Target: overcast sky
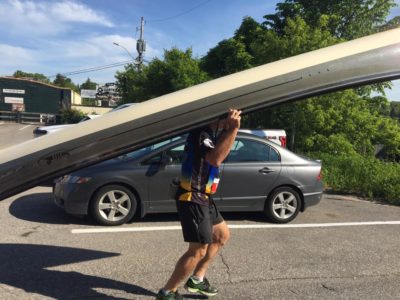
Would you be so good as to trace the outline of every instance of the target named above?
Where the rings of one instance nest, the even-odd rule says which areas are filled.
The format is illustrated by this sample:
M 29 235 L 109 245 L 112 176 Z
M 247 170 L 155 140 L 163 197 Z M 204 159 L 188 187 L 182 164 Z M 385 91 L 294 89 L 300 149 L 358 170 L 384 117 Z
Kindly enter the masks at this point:
M 148 45 L 144 58 L 149 61 L 155 57 L 162 57 L 163 50 L 175 46 L 181 49 L 192 48 L 195 56 L 200 57 L 204 55 L 221 40 L 231 37 L 239 26 L 245 16 L 250 16 L 261 23 L 264 15 L 275 12 L 276 3 L 284 1 L 268 0 L 121 0 L 65 0 L 61 1 L 43 0 L 0 0 L 0 76 L 11 75 L 17 70 L 34 73 L 41 73 L 47 76 L 129 61 L 131 57 L 126 50 L 113 44 L 117 42 L 128 50 L 132 56 L 136 57 L 136 41 L 139 36 L 140 17 L 145 18 L 144 37 Z M 89 77 L 94 81 L 100 83 L 113 82 L 115 72 L 124 68 L 120 66 L 99 71 L 69 76 L 75 83 L 81 83 Z M 389 98 L 400 101 L 400 88 L 396 88 L 394 93 L 389 93 Z M 391 18 L 400 14 L 400 8 L 396 7 L 391 12 Z

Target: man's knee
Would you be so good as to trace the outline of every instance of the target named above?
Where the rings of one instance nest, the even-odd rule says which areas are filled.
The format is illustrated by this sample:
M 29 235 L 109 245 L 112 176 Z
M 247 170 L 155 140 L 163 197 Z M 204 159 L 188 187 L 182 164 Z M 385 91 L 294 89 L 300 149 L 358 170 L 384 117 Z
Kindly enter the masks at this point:
M 228 241 L 230 237 L 230 232 L 225 222 L 224 222 L 214 226 L 213 235 L 213 242 L 219 244 L 220 246 L 224 246 Z
M 189 245 L 188 254 L 196 258 L 197 259 L 201 259 L 205 256 L 207 252 L 208 244 L 202 244 L 194 243 L 190 243 Z

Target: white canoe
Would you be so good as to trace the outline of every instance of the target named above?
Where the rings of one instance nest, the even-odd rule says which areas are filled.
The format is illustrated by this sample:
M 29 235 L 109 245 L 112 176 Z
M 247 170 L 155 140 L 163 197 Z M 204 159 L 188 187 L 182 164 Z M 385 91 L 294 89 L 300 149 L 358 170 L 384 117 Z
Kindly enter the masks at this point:
M 400 28 L 387 31 L 267 64 L 220 78 L 163 96 L 105 115 L 100 118 L 77 124 L 59 132 L 28 141 L 15 146 L 0 150 L 0 200 L 23 191 L 49 179 L 57 177 L 83 167 L 108 159 L 144 146 L 182 133 L 190 129 L 207 123 L 226 113 L 229 108 L 241 109 L 246 113 L 267 107 L 329 92 L 370 83 L 400 78 Z

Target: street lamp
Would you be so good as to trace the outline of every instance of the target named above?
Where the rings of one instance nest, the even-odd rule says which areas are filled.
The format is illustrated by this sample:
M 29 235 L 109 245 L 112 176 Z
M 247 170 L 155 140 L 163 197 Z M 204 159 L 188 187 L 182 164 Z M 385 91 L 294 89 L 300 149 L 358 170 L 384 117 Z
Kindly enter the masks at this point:
M 133 60 L 136 64 L 136 58 L 134 58 L 132 54 L 122 45 L 118 43 L 114 42 L 113 43 L 113 44 L 120 47 L 124 49 Z

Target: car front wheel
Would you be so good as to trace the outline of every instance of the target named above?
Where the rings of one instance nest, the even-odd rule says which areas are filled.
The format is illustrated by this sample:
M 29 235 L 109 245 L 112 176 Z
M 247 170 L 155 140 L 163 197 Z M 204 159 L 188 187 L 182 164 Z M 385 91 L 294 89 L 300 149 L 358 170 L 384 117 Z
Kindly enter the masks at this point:
M 291 221 L 296 217 L 300 210 L 301 200 L 299 194 L 293 189 L 289 187 L 280 187 L 273 191 L 268 198 L 265 205 L 265 214 L 270 221 L 277 223 L 287 223 Z
M 107 225 L 111 226 L 124 224 L 132 218 L 136 210 L 137 202 L 133 193 L 125 187 L 117 185 L 110 185 L 102 188 L 95 194 L 91 202 L 91 206 L 90 208 L 92 217 L 99 223 L 103 225 Z

